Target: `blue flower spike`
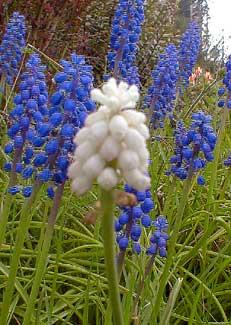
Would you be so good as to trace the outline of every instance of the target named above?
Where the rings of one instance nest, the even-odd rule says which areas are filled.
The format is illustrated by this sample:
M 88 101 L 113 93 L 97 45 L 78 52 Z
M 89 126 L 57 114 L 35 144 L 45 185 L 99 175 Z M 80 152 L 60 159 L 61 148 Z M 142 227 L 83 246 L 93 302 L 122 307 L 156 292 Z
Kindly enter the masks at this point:
M 191 21 L 193 22 L 189 23 L 188 27 L 183 36 L 180 42 L 180 48 L 178 57 L 179 59 L 180 76 L 179 77 L 180 83 L 182 88 L 187 88 L 189 84 L 189 78 L 192 74 L 192 72 L 198 57 L 201 41 L 200 29 L 198 25 L 195 21 Z
M 227 107 L 228 111 L 229 110 L 231 109 L 231 56 L 230 54 L 226 63 L 226 73 L 223 79 L 223 87 L 219 88 L 218 93 L 218 94 L 220 98 L 218 102 L 218 107 L 223 108 Z M 231 166 L 231 154 L 229 154 L 229 155 L 225 161 L 224 160 L 224 165 L 227 166 Z
M 47 106 L 48 96 L 44 71 L 46 67 L 42 64 L 38 54 L 31 54 L 25 66 L 25 70 L 21 75 L 21 81 L 19 85 L 19 93 L 14 98 L 14 108 L 9 112 L 10 126 L 8 129 L 8 136 L 10 141 L 5 145 L 4 151 L 14 161 L 11 163 L 11 168 L 7 168 L 12 174 L 17 173 L 22 175 L 22 179 L 30 179 L 34 174 L 34 161 L 38 160 L 39 152 L 36 151 L 43 145 L 45 141 L 44 137 L 48 135 L 48 131 L 44 132 L 43 122 L 48 118 L 48 110 Z M 31 191 L 27 189 L 24 193 L 22 185 L 22 192 L 25 197 L 29 197 Z
M 144 98 L 143 109 L 148 109 L 151 117 L 150 123 L 154 129 L 163 128 L 166 116 L 172 117 L 172 109 L 173 109 L 176 97 L 176 85 L 178 78 L 179 73 L 178 56 L 178 52 L 174 44 L 170 44 L 165 50 L 165 52 L 160 55 L 158 64 L 155 70 L 153 70 L 152 75 L 153 82 L 151 86 L 148 87 L 148 94 Z
M 20 149 L 23 160 L 23 164 L 17 164 L 17 173 L 21 173 L 23 179 L 37 179 L 43 183 L 48 182 L 50 185 L 47 190 L 48 197 L 53 199 L 55 191 L 54 187 L 61 185 L 66 181 L 70 155 L 75 150 L 75 146 L 73 142 L 73 137 L 83 125 L 88 113 L 95 110 L 95 104 L 90 98 L 90 92 L 93 87 L 92 67 L 86 64 L 84 56 L 78 56 L 73 53 L 71 57 L 71 61 L 62 60 L 63 71 L 56 74 L 54 78 L 56 85 L 56 90 L 50 97 L 49 101 L 50 107 L 48 107 L 48 95 L 46 87 L 44 71 L 45 67 L 40 64 L 41 62 L 38 54 L 32 54 L 26 65 L 27 71 L 23 73 L 21 77 L 20 92 L 14 99 L 15 108 L 10 112 L 11 122 L 11 126 L 8 131 L 8 135 L 11 140 L 5 147 L 5 152 L 10 155 L 16 154 Z M 27 198 L 31 193 L 30 188 L 25 188 L 22 193 Z M 12 165 L 10 162 L 5 165 L 5 170 L 12 171 Z
M 192 114 L 192 121 L 189 130 L 186 129 L 181 121 L 179 122 L 175 131 L 175 144 L 174 155 L 170 158 L 170 162 L 172 166 L 166 173 L 168 175 L 173 174 L 182 180 L 186 179 L 189 175 L 193 175 L 199 172 L 206 167 L 207 163 L 213 161 L 214 158 L 213 153 L 215 146 L 217 138 L 211 125 L 212 119 L 210 115 L 206 115 L 201 111 Z M 200 185 L 205 185 L 205 180 L 203 176 L 199 175 L 196 182 Z
M 142 197 L 143 200 L 137 200 L 137 205 L 120 206 L 120 208 L 123 212 L 119 216 L 117 220 L 115 220 L 115 230 L 117 233 L 117 241 L 120 251 L 125 252 L 128 247 L 130 242 L 132 247 L 132 252 L 138 255 L 142 252 L 142 248 L 140 242 L 139 243 L 142 233 L 142 228 L 151 229 L 154 227 L 155 229 L 150 238 L 150 244 L 145 251 L 146 255 L 155 255 L 159 254 L 160 257 L 167 257 L 167 241 L 170 239 L 166 231 L 168 228 L 168 224 L 166 218 L 161 215 L 157 217 L 155 221 L 152 221 L 150 216 L 148 214 L 144 214 L 144 209 L 146 213 L 152 211 L 154 207 L 154 204 L 150 197 L 150 191 L 138 192 L 133 189 L 126 184 L 125 188 L 126 192 L 135 195 L 137 199 Z M 140 209 L 142 214 L 136 212 Z
M 123 206 L 119 206 L 122 211 L 117 220 L 115 220 L 115 230 L 117 233 L 117 240 L 120 250 L 125 251 L 129 247 L 129 243 L 131 243 L 133 252 L 137 254 L 141 254 L 142 248 L 139 242 L 142 234 L 142 229 L 147 229 L 151 226 L 152 222 L 151 218 L 149 214 L 153 211 L 155 205 L 151 198 L 151 194 L 150 190 L 142 191 L 137 191 L 126 183 L 125 188 L 125 196 L 127 192 L 128 194 L 134 196 L 134 198 L 129 205 Z
M 140 83 L 139 78 L 138 69 L 135 63 L 136 59 L 136 55 L 138 50 L 138 44 L 141 34 L 142 30 L 141 28 L 144 21 L 144 0 L 120 0 L 117 8 L 116 9 L 114 18 L 112 22 L 111 36 L 110 41 L 110 51 L 107 56 L 109 73 L 104 76 L 105 82 L 110 76 L 114 76 L 117 80 L 121 80 L 126 81 L 129 85 L 135 84 L 138 88 Z
M 0 76 L 4 76 L 8 85 L 12 86 L 16 76 L 17 76 L 20 63 L 22 59 L 22 51 L 25 46 L 25 33 L 26 35 L 25 26 L 25 20 L 24 16 L 19 14 L 18 12 L 14 12 L 7 25 L 5 34 L 4 34 L 2 42 L 0 46 Z
M 153 221 L 153 225 L 156 229 L 154 233 L 152 235 L 150 239 L 150 246 L 147 248 L 146 253 L 148 255 L 156 255 L 158 251 L 160 257 L 166 257 L 167 255 L 167 242 L 169 239 L 169 237 L 166 231 L 168 228 L 168 224 L 166 218 L 161 215 L 157 217 L 155 221 Z

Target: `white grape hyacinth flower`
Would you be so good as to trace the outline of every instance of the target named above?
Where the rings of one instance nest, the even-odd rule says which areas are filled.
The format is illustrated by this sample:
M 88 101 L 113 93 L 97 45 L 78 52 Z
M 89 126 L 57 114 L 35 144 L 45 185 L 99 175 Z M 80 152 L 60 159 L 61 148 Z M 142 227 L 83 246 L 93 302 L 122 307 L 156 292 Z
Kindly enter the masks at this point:
M 91 93 L 91 99 L 101 104 L 98 110 L 90 115 L 86 118 L 85 125 L 77 134 L 73 140 L 77 147 L 74 154 L 73 161 L 70 165 L 68 171 L 68 176 L 71 180 L 72 190 L 78 195 L 82 195 L 90 189 L 95 179 L 101 187 L 106 190 L 111 190 L 123 179 L 130 185 L 137 190 L 142 191 L 150 187 L 150 179 L 148 175 L 148 167 L 149 153 L 147 148 L 146 141 L 149 137 L 149 130 L 145 124 L 146 118 L 143 113 L 133 110 L 139 98 L 138 88 L 134 85 L 130 86 L 124 82 L 117 83 L 115 79 L 111 78 L 102 86 L 102 90 L 98 89 L 93 89 Z

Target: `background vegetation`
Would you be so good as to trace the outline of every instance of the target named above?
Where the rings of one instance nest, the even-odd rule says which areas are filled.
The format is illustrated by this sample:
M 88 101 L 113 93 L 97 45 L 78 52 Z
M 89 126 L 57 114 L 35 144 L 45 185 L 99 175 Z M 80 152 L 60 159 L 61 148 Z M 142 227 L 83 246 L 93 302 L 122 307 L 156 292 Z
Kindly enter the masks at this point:
M 223 164 L 230 151 L 231 145 L 231 136 L 230 114 L 228 114 L 220 147 L 220 153 L 216 164 L 209 163 L 205 172 L 206 186 L 198 186 L 195 180 L 191 185 L 186 209 L 179 230 L 179 235 L 174 255 L 174 262 L 168 277 L 168 283 L 161 298 L 161 308 L 158 312 L 162 320 L 162 324 L 230 324 L 231 320 L 230 298 L 231 294 L 231 221 L 230 216 L 231 206 L 230 181 L 231 169 Z M 62 199 L 47 261 L 47 268 L 40 286 L 40 290 L 33 316 L 33 324 L 112 324 L 111 311 L 108 305 L 108 290 L 103 257 L 103 247 L 99 219 L 93 224 L 88 224 L 85 219 L 87 212 L 92 211 L 97 198 L 97 188 L 81 199 L 71 193 L 67 183 Z M 106 65 L 111 23 L 117 1 L 113 0 L 45 1 L 0 1 L 0 39 L 2 38 L 8 19 L 15 10 L 25 15 L 28 28 L 27 42 L 41 53 L 43 61 L 48 67 L 48 74 L 52 90 L 51 78 L 60 68 L 52 60 L 58 63 L 61 58 L 68 58 L 72 51 L 85 55 L 89 64 L 94 66 L 95 87 L 101 84 Z M 207 0 L 163 0 L 147 1 L 146 16 L 137 58 L 142 84 L 141 93 L 144 94 L 151 79 L 151 72 L 157 64 L 158 56 L 168 44 L 174 42 L 177 46 L 189 20 L 196 19 L 199 23 L 202 33 L 201 51 L 197 65 L 212 73 L 213 80 L 210 84 L 204 77 L 200 77 L 196 83 L 190 85 L 183 98 L 183 111 L 177 112 L 175 118 L 184 120 L 187 126 L 190 122 L 190 113 L 201 109 L 213 116 L 213 126 L 218 134 L 221 125 L 222 109 L 217 107 L 217 91 L 223 81 L 225 57 L 222 40 L 216 45 L 211 45 L 208 27 L 209 14 Z M 14 295 L 8 318 L 9 324 L 21 324 L 28 300 L 35 272 L 39 266 L 36 261 L 40 252 L 46 223 L 52 203 L 47 197 L 45 185 L 31 208 L 31 220 L 21 256 L 14 288 Z M 138 312 L 134 313 L 134 300 L 139 289 L 138 285 L 144 274 L 149 258 L 145 255 L 136 256 L 128 251 L 120 283 L 120 289 L 126 324 L 154 324 L 153 309 L 166 259 L 157 256 L 151 272 L 145 277 L 143 290 L 141 294 Z M 164 214 L 168 219 L 170 236 L 179 204 L 183 195 L 183 183 L 164 174 L 169 168 L 169 161 L 174 149 L 174 121 L 166 124 L 164 130 L 154 132 L 150 145 L 151 159 L 150 173 L 152 180 L 152 193 L 156 206 L 151 215 L 153 219 L 160 214 Z M 6 233 L 0 251 L 0 307 L 9 272 L 12 254 L 14 248 L 20 213 L 25 199 L 18 193 L 14 198 L 9 214 Z M 13 93 L 11 94 L 6 113 L 0 113 L 1 118 L 0 179 L 1 209 L 6 209 L 4 204 L 9 181 L 7 173 L 2 169 L 7 158 L 3 148 L 7 140 L 8 111 L 12 108 Z M 148 232 L 142 237 L 143 245 L 148 243 Z M 157 135 L 161 135 L 161 141 L 154 141 Z M 2 100 L 2 109 L 7 101 Z M 119 212 L 118 207 L 115 211 L 115 217 Z M 13 94 L 18 89 L 16 84 Z

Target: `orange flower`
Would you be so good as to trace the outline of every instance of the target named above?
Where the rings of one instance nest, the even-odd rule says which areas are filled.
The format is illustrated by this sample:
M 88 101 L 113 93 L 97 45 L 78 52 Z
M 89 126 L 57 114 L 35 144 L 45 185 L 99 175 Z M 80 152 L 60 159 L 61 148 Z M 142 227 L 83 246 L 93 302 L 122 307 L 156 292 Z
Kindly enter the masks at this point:
M 206 71 L 205 73 L 205 77 L 208 81 L 212 81 L 213 80 L 212 76 L 210 72 Z
M 201 67 L 197 67 L 196 71 L 195 72 L 196 76 L 200 76 L 202 73 L 202 68 Z
M 195 84 L 195 80 L 197 76 L 194 72 L 189 78 L 189 81 L 194 85 Z

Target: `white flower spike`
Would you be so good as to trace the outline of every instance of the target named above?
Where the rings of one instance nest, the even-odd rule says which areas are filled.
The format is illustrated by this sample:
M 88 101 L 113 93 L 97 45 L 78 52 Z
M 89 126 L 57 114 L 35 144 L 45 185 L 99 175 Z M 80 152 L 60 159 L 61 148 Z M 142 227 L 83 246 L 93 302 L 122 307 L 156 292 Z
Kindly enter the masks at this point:
M 92 99 L 101 104 L 98 111 L 93 113 L 88 116 L 85 122 L 85 127 L 80 130 L 74 138 L 77 148 L 74 154 L 74 162 L 69 166 L 68 175 L 72 182 L 72 190 L 80 196 L 89 190 L 95 180 L 97 180 L 100 186 L 106 190 L 110 190 L 117 185 L 122 178 L 136 189 L 142 191 L 150 187 L 150 180 L 147 169 L 148 165 L 149 153 L 146 145 L 146 141 L 149 137 L 149 131 L 145 124 L 146 119 L 144 114 L 130 109 L 135 107 L 139 97 L 139 93 L 137 87 L 133 85 L 129 87 L 127 83 L 121 81 L 118 85 L 115 79 L 111 78 L 103 85 L 102 90 L 96 89 L 92 90 L 91 95 Z

